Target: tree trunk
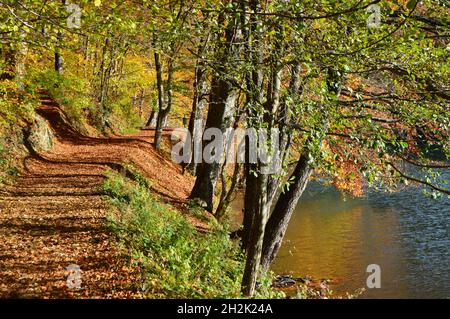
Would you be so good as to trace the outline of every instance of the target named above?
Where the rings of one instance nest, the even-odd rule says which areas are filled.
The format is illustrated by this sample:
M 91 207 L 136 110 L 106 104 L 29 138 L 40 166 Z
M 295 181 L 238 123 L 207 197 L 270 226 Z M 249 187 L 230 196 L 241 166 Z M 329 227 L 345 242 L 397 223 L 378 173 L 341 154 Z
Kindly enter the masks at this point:
M 20 52 L 20 58 L 18 59 L 16 78 L 17 84 L 19 88 L 23 90 L 26 87 L 25 82 L 26 69 L 25 64 L 25 58 L 28 51 L 27 44 L 25 43 L 21 43 Z
M 58 74 L 62 74 L 63 68 L 63 61 L 60 50 L 63 46 L 63 36 L 62 31 L 59 31 L 57 36 L 58 42 L 57 46 L 54 53 L 54 69 Z M 66 6 L 66 0 L 61 0 L 62 7 Z
M 135 93 L 132 98 L 132 106 L 133 112 L 136 105 L 137 99 L 137 94 Z
M 222 50 L 219 49 L 218 64 L 218 70 L 213 76 L 211 84 L 211 90 L 209 102 L 209 108 L 205 128 L 217 128 L 223 133 L 229 128 L 234 121 L 236 101 L 238 96 L 238 92 L 229 79 L 223 76 L 228 73 L 227 66 L 231 63 L 236 63 L 234 59 L 238 60 L 239 48 L 238 40 L 236 35 L 239 27 L 237 21 L 229 21 L 225 31 L 226 42 L 222 44 Z M 211 164 L 204 161 L 198 166 L 198 174 L 193 188 L 190 197 L 200 199 L 204 208 L 212 213 L 213 211 L 213 202 L 216 185 L 222 163 L 214 159 Z M 224 16 L 220 14 L 219 19 L 219 25 L 225 25 Z M 217 155 L 222 158 L 223 154 Z
M 157 81 L 158 103 L 158 116 L 155 131 L 154 144 L 155 148 L 159 150 L 160 148 L 162 131 L 163 111 L 165 108 L 165 103 L 164 99 L 165 99 L 162 75 L 162 66 L 159 53 L 155 51 L 154 56 L 155 61 L 156 77 Z
M 63 62 L 62 57 L 60 53 L 60 49 L 58 47 L 55 51 L 54 56 L 55 61 L 54 62 L 54 67 L 55 71 L 59 74 L 63 74 L 62 73 Z
M 216 210 L 215 215 L 216 219 L 220 221 L 224 217 L 229 206 L 235 197 L 235 193 L 240 183 L 241 179 L 240 170 L 241 172 L 241 164 L 236 163 L 234 169 L 230 187 L 227 190 L 226 176 L 226 172 L 223 166 L 222 171 L 221 177 L 222 181 L 222 191 L 219 203 Z
M 85 36 L 84 49 L 84 60 L 86 61 L 90 60 L 89 43 L 89 35 L 87 35 Z
M 139 111 L 139 117 L 142 118 L 142 115 L 144 104 L 145 91 L 144 88 L 141 88 L 140 93 Z
M 103 107 L 105 103 L 105 85 L 106 87 L 105 78 L 105 73 L 106 67 L 105 67 L 108 49 L 109 43 L 109 38 L 105 38 L 104 44 L 103 45 L 100 63 L 99 70 L 98 74 L 100 78 L 100 83 L 98 91 L 98 103 L 99 101 L 101 108 L 102 106 L 102 112 L 104 113 Z
M 175 64 L 174 66 L 175 52 L 175 46 L 173 43 L 171 55 L 169 59 L 167 70 L 167 92 L 164 92 L 164 88 L 162 74 L 163 73 L 161 59 L 159 52 L 155 51 L 154 56 L 157 81 L 158 101 L 158 117 L 156 125 L 155 132 L 154 145 L 157 150 L 159 150 L 161 146 L 161 140 L 162 136 L 163 128 L 166 124 L 168 116 L 171 110 L 172 105 L 173 91 L 173 79 Z M 156 40 L 156 34 L 155 36 L 155 42 Z
M 267 175 L 259 173 L 257 177 L 257 196 L 258 200 L 254 203 L 254 211 L 255 213 L 249 238 L 249 243 L 247 251 L 246 262 L 242 282 L 242 293 L 248 297 L 253 297 L 255 293 L 257 280 L 260 272 L 260 265 L 262 253 L 264 234 L 269 213 L 269 208 L 267 204 Z
M 159 150 L 161 146 L 161 142 L 163 129 L 167 120 L 168 112 L 167 108 L 158 113 L 155 131 L 154 145 L 157 150 Z
M 229 82 L 216 76 L 212 81 L 211 92 L 211 96 L 205 129 L 210 128 L 217 128 L 224 132 L 229 128 L 233 120 L 237 96 L 237 92 Z M 211 163 L 206 163 L 204 160 L 199 166 L 198 172 L 194 187 L 189 198 L 197 198 L 201 200 L 205 209 L 212 213 L 213 211 L 213 202 L 215 189 L 220 170 L 222 163 L 215 160 Z
M 191 115 L 190 116 L 188 129 L 191 136 L 191 161 L 187 167 L 194 176 L 197 172 L 197 166 L 200 159 L 196 158 L 196 150 L 198 151 L 202 149 L 203 117 L 203 113 L 207 103 L 206 97 L 209 88 L 207 84 L 205 70 L 203 70 L 201 66 L 197 65 L 195 69 L 194 95 Z
M 250 164 L 247 159 L 245 166 L 245 183 L 244 206 L 244 216 L 243 220 L 242 241 L 241 245 L 244 250 L 247 251 L 250 244 L 250 238 L 253 221 L 255 214 L 255 208 L 254 204 L 257 199 L 258 194 L 256 193 L 257 187 L 257 177 L 251 172 L 256 170 L 256 164 Z M 249 147 L 247 142 L 246 148 Z
M 265 230 L 264 241 L 262 253 L 261 264 L 263 270 L 266 271 L 274 259 L 280 247 L 289 223 L 290 219 L 299 199 L 303 193 L 307 185 L 309 179 L 312 173 L 312 169 L 308 162 L 308 154 L 304 153 L 300 158 L 292 175 L 293 181 L 288 190 L 280 195 L 267 224 Z
M 152 110 L 149 118 L 145 126 L 147 127 L 151 126 L 154 120 L 157 115 L 157 112 L 154 110 Z
M 291 77 L 288 92 L 288 97 L 284 96 L 281 100 L 280 104 L 279 121 L 280 125 L 279 129 L 280 133 L 280 160 L 282 167 L 286 166 L 286 162 L 290 152 L 290 148 L 292 141 L 292 133 L 289 127 L 289 123 L 291 118 L 291 112 L 292 112 L 286 102 L 286 98 L 289 97 L 295 102 L 301 96 L 303 88 L 300 77 L 301 71 L 301 67 L 300 63 L 296 62 L 291 69 Z M 269 181 L 268 190 L 268 195 L 269 201 L 273 203 L 278 193 L 278 188 L 284 176 L 283 174 L 272 177 Z
M 245 154 L 246 152 L 245 177 L 245 181 L 246 185 L 244 199 L 244 215 L 242 235 L 242 247 L 246 252 L 250 245 L 251 230 L 256 212 L 254 204 L 258 199 L 257 186 L 257 178 L 254 174 L 257 170 L 257 165 L 254 163 L 250 163 L 250 144 L 249 137 L 246 135 Z M 262 115 L 251 105 L 260 105 L 263 100 L 264 69 L 260 67 L 256 67 L 246 73 L 246 82 L 248 87 L 246 113 L 247 119 L 247 127 L 250 128 L 256 127 L 262 123 Z M 261 26 L 261 22 L 255 15 L 251 15 L 248 22 L 244 15 L 241 15 L 241 23 L 244 25 L 248 24 L 248 27 L 243 29 L 245 41 L 245 50 L 246 58 L 255 66 L 259 66 L 263 64 L 261 33 L 258 31 Z M 261 12 L 261 7 L 257 0 L 252 0 L 250 3 L 251 9 L 255 12 Z M 241 10 L 245 12 L 247 8 L 246 2 L 241 2 Z

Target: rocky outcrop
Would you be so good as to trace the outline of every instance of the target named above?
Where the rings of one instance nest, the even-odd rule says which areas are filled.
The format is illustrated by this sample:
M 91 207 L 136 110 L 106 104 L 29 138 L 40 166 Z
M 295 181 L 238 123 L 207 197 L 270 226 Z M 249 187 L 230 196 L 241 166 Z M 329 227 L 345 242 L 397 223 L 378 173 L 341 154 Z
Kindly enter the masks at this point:
M 37 114 L 33 115 L 33 122 L 30 128 L 30 134 L 28 140 L 33 148 L 35 150 L 39 152 L 42 151 L 48 151 L 53 148 L 55 136 L 47 121 L 44 118 Z

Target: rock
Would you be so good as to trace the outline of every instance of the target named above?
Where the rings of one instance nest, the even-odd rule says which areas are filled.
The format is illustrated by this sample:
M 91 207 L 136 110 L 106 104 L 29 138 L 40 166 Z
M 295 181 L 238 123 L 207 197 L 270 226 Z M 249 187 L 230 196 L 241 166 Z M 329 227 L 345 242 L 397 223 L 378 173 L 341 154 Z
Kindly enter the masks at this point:
M 287 276 L 280 276 L 276 278 L 273 284 L 276 287 L 286 287 L 294 285 L 298 282 L 290 276 L 286 275 Z
M 47 121 L 36 113 L 33 117 L 33 123 L 30 129 L 29 141 L 34 149 L 37 151 L 48 151 L 53 148 L 55 136 L 52 130 L 49 126 Z

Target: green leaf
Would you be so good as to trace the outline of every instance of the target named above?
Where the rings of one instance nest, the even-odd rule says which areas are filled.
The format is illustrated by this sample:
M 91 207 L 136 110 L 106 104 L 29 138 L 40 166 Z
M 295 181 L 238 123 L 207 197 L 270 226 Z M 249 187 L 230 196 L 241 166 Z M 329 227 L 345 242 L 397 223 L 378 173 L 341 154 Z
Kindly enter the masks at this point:
M 412 10 L 416 7 L 418 0 L 409 0 L 407 4 L 407 8 L 410 10 Z

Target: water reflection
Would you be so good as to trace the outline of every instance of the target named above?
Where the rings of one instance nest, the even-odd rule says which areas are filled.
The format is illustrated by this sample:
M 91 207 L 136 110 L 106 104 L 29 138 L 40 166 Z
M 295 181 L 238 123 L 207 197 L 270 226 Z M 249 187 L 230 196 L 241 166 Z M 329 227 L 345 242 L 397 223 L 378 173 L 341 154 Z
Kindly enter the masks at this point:
M 437 202 L 423 197 L 417 189 L 406 190 L 396 194 L 372 193 L 365 199 L 346 198 L 341 193 L 330 187 L 325 187 L 317 183 L 311 183 L 294 213 L 278 256 L 271 268 L 277 273 L 298 276 L 310 275 L 315 278 L 333 278 L 339 282 L 335 289 L 340 292 L 351 291 L 365 286 L 367 277 L 366 268 L 369 264 L 379 264 L 382 271 L 382 289 L 368 289 L 363 297 L 390 298 L 405 298 L 409 297 L 440 298 L 450 297 L 449 276 L 448 234 L 449 204 L 448 198 Z

